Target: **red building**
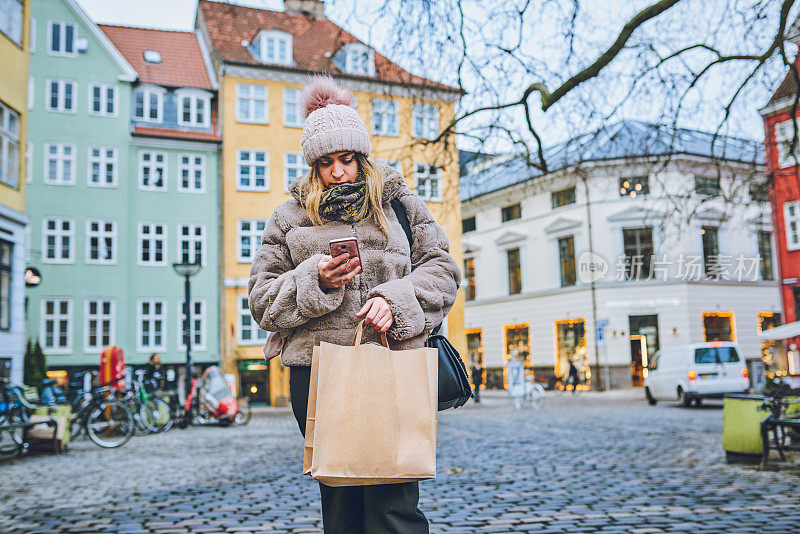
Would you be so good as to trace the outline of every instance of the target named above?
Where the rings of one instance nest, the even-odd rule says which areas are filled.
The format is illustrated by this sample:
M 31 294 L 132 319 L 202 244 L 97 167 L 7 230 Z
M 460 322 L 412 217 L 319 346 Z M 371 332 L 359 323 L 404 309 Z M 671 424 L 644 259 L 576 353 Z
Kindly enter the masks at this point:
M 760 110 L 765 123 L 765 155 L 768 172 L 768 180 L 764 188 L 765 195 L 769 191 L 773 211 L 776 249 L 784 323 L 800 322 L 800 112 L 797 75 L 790 70 L 783 81 L 766 106 Z M 794 336 L 786 340 L 787 353 L 784 362 L 775 362 L 782 373 L 793 378 L 792 382 L 800 381 L 800 324 L 785 329 L 785 334 Z M 762 325 L 763 330 L 773 325 Z

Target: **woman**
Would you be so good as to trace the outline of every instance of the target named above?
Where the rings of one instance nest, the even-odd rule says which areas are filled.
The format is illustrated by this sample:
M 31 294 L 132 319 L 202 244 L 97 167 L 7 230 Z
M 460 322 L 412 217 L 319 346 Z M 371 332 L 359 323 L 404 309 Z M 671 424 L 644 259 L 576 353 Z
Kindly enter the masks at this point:
M 304 89 L 302 103 L 306 119 L 300 143 L 311 173 L 290 185 L 291 198 L 280 205 L 269 218 L 251 267 L 248 289 L 251 313 L 262 329 L 283 335 L 282 363 L 290 368 L 290 392 L 293 411 L 303 435 L 305 428 L 312 348 L 321 341 L 344 345 L 352 344 L 356 325 L 363 319 L 371 338 L 378 338 L 377 332 L 386 332 L 393 350 L 423 347 L 427 332 L 442 321 L 453 304 L 461 278 L 459 267 L 450 255 L 447 234 L 433 218 L 425 203 L 405 186 L 403 177 L 393 168 L 369 161 L 370 142 L 366 127 L 350 103 L 353 97 L 328 77 L 317 77 Z M 320 484 L 324 529 L 326 533 L 428 533 L 427 519 L 417 507 L 419 496 L 418 483 L 350 487 L 330 487 Z M 357 238 L 361 259 L 328 255 L 330 240 L 349 237 Z M 389 203 L 396 198 L 404 205 L 412 230 L 414 250 L 409 250 L 408 240 Z

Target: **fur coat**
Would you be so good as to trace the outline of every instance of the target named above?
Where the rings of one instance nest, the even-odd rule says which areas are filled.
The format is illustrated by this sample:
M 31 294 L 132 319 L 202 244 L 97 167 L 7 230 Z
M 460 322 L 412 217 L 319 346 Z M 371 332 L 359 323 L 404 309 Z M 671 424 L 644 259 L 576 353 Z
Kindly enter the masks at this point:
M 251 267 L 248 286 L 249 304 L 252 316 L 263 330 L 282 333 L 284 340 L 281 362 L 289 366 L 310 365 L 313 346 L 322 341 L 343 345 L 352 344 L 356 325 L 361 319 L 355 315 L 369 298 L 380 295 L 389 303 L 394 321 L 387 333 L 392 348 L 401 350 L 423 346 L 427 333 L 442 321 L 454 303 L 461 280 L 461 271 L 449 251 L 448 238 L 443 228 L 436 222 L 424 201 L 405 186 L 402 176 L 390 166 L 375 162 L 383 180 L 383 208 L 390 225 L 390 235 L 386 237 L 372 221 L 349 223 L 328 220 L 321 226 L 314 226 L 298 200 L 307 176 L 294 182 L 290 188 L 291 198 L 277 207 L 268 220 Z M 357 237 L 363 271 L 343 287 L 324 291 L 319 287 L 318 264 L 321 257 L 330 253 L 329 243 L 332 239 Z M 389 203 L 397 197 L 406 209 L 413 235 L 414 250 L 410 253 L 408 240 Z M 373 329 L 365 328 L 365 337 L 375 337 Z

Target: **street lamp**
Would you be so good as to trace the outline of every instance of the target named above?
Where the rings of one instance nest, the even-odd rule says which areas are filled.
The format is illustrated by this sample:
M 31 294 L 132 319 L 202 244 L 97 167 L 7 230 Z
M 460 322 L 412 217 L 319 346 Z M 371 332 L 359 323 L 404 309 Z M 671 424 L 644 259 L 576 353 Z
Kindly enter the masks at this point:
M 192 370 L 191 347 L 191 305 L 190 278 L 199 272 L 201 267 L 198 257 L 194 263 L 185 262 L 173 263 L 173 268 L 178 275 L 184 277 L 185 285 L 184 318 L 184 322 L 183 337 L 186 348 L 186 394 L 187 398 L 191 394 L 192 386 Z M 186 404 L 184 416 L 184 423 L 187 425 L 191 418 L 191 407 Z

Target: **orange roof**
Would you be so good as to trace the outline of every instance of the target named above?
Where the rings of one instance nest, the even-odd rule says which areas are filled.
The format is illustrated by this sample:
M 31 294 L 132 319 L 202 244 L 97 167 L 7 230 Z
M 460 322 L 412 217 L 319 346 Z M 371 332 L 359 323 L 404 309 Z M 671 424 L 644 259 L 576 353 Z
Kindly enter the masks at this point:
M 135 125 L 132 134 L 150 137 L 172 138 L 193 140 L 219 142 L 222 138 L 217 133 L 199 131 L 183 130 L 171 128 L 163 128 L 152 126 L 147 126 Z
M 119 26 L 98 25 L 136 71 L 141 82 L 171 87 L 188 87 L 213 90 L 197 38 L 193 32 L 159 30 Z M 144 52 L 151 50 L 158 52 L 161 57 L 161 63 L 147 63 L 144 58 Z
M 262 66 L 243 45 L 242 41 L 252 42 L 261 30 L 278 30 L 292 34 L 293 58 L 297 66 L 270 65 L 270 67 L 311 72 L 326 72 L 358 78 L 374 79 L 368 76 L 355 76 L 341 71 L 333 62 L 333 56 L 345 43 L 362 43 L 358 39 L 326 18 L 317 19 L 303 15 L 254 8 L 207 0 L 199 0 L 198 7 L 208 29 L 212 45 L 226 62 L 256 66 Z M 431 87 L 451 91 L 460 91 L 455 88 L 409 73 L 379 53 L 374 52 L 376 78 L 386 82 Z

